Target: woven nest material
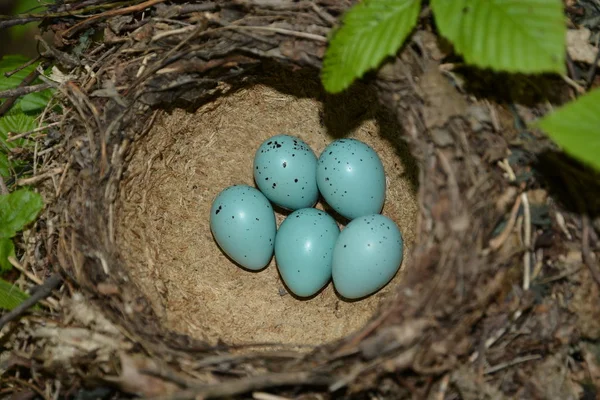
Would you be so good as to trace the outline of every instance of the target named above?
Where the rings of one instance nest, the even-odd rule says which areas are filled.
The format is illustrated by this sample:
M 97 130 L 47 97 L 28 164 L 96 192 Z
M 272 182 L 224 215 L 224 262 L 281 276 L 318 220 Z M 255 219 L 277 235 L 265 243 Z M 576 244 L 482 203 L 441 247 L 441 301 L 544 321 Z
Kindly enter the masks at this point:
M 328 398 L 567 398 L 583 390 L 571 380 L 562 380 L 570 347 L 582 337 L 594 340 L 600 338 L 598 288 L 586 266 L 597 257 L 597 238 L 593 225 L 598 203 L 590 174 L 555 152 L 540 134 L 515 127 L 515 119 L 527 121 L 546 111 L 538 97 L 512 107 L 460 84 L 460 70 L 449 72 L 439 67 L 446 55 L 429 28 L 427 15 L 400 54 L 343 96 L 329 96 L 320 89 L 318 74 L 330 29 L 349 2 L 245 2 L 177 4 L 149 1 L 79 20 L 58 16 L 46 21 L 56 36 L 50 52 L 66 74 L 56 85 L 65 108 L 47 118 L 62 122 L 46 157 L 46 167 L 61 170 L 42 186 L 50 202 L 37 234 L 50 262 L 65 275 L 68 292 L 60 314 L 45 323 L 31 321 L 22 340 L 36 354 L 34 369 L 69 385 L 111 383 L 123 391 L 146 396 L 185 398 L 232 397 L 319 399 Z M 274 266 L 256 275 L 234 268 L 210 239 L 207 210 L 215 194 L 230 183 L 252 183 L 250 164 L 255 147 L 268 136 L 282 132 L 300 135 L 318 152 L 334 137 L 353 135 L 373 145 L 383 158 L 390 186 L 384 212 L 398 222 L 408 241 L 402 272 L 382 292 L 361 302 L 344 303 L 328 288 L 311 301 L 300 301 L 285 293 Z M 542 77 L 530 87 L 553 86 L 554 98 L 564 102 L 569 88 Z M 552 189 L 548 181 L 561 188 L 581 184 L 591 189 L 580 195 Z M 87 42 L 91 28 L 104 32 L 102 42 Z M 497 77 L 480 71 L 481 79 L 501 87 Z

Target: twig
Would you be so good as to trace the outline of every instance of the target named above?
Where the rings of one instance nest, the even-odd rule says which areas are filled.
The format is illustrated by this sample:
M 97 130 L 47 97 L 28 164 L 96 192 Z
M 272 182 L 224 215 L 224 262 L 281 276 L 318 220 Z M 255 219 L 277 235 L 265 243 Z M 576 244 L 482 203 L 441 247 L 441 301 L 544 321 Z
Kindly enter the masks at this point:
M 568 240 L 572 240 L 572 237 L 566 226 L 565 218 L 564 217 L 561 213 L 557 211 L 555 216 L 556 218 L 557 223 L 567 238 Z
M 0 116 L 4 115 L 11 108 L 18 98 L 18 97 L 14 96 L 9 98 L 0 106 Z M 26 76 L 18 87 L 24 87 L 29 85 L 39 76 L 40 72 L 36 69 Z M 48 63 L 43 63 L 43 69 L 47 68 Z
M 600 48 L 599 48 L 596 54 L 596 56 L 587 75 L 586 80 L 586 84 L 587 88 L 590 88 L 593 82 L 594 78 L 596 74 L 598 64 L 600 61 Z
M 83 14 L 100 9 L 103 9 L 119 7 L 130 2 L 122 1 L 124 2 L 107 3 L 101 0 L 101 4 L 86 6 L 76 9 L 72 8 L 68 10 L 62 11 L 33 14 L 24 14 L 13 16 L 0 16 L 0 29 L 8 28 L 17 25 L 19 25 L 44 19 L 48 19 L 60 17 L 71 17 Z M 78 4 L 76 5 L 80 6 L 83 4 Z
M 540 284 L 543 285 L 547 284 L 551 282 L 563 279 L 570 275 L 574 274 L 580 271 L 584 267 L 580 266 L 576 266 L 578 267 L 573 268 L 554 276 L 552 276 L 540 281 Z
M 449 385 L 450 375 L 451 374 L 445 374 L 440 381 L 440 383 L 436 397 L 437 400 L 442 400 L 444 399 Z
M 56 122 L 43 126 L 39 127 L 30 131 L 21 133 L 15 135 L 11 132 L 8 133 L 8 137 L 6 141 L 11 142 L 25 137 L 37 132 L 43 131 L 51 127 L 54 127 L 60 125 L 60 122 Z
M 254 400 L 292 400 L 291 398 L 279 396 L 268 393 L 262 392 L 255 392 L 251 395 Z
M 514 227 L 519 209 L 522 201 L 522 199 L 519 195 L 516 199 L 511 212 L 510 216 L 506 225 L 503 231 L 497 236 L 493 238 L 489 241 L 489 247 L 493 250 L 499 249 L 502 245 L 508 238 Z
M 531 280 L 535 280 L 541 272 L 542 269 L 544 264 L 543 261 L 543 256 L 544 258 L 543 252 L 543 248 L 541 248 L 537 250 L 535 254 L 536 262 L 533 269 L 532 276 Z
M 21 379 L 14 377 L 8 377 L 7 380 L 30 389 L 36 393 L 44 400 L 51 400 L 46 394 L 46 393 L 35 385 L 31 383 Z
M 582 219 L 582 223 L 583 227 L 582 232 L 582 255 L 583 261 L 589 269 L 592 276 L 598 285 L 600 286 L 600 269 L 598 265 L 595 261 L 590 250 L 589 240 L 590 234 L 590 223 L 588 215 L 584 215 Z
M 526 250 L 524 256 L 524 266 L 523 289 L 528 290 L 530 286 L 531 266 L 531 216 L 529 203 L 528 198 L 526 193 L 522 193 L 521 195 L 524 211 L 524 243 Z
M 58 167 L 50 170 L 42 174 L 37 175 L 30 178 L 26 178 L 20 179 L 16 182 L 17 186 L 22 186 L 27 185 L 34 184 L 62 173 L 64 168 Z
M 320 16 L 324 21 L 329 23 L 332 27 L 333 26 L 337 24 L 337 19 L 321 8 L 316 4 L 311 2 L 310 4 L 312 9 Z
M 11 71 L 5 72 L 4 75 L 7 78 L 35 63 L 41 59 L 41 55 L 40 57 L 39 55 L 34 58 L 28 61 L 22 65 Z
M 0 195 L 5 195 L 9 194 L 9 191 L 6 185 L 2 176 L 0 176 Z
M 22 273 L 28 278 L 38 285 L 43 285 L 43 280 L 27 270 L 15 257 L 9 256 L 8 260 L 11 265 Z M 60 309 L 60 306 L 57 300 L 50 297 L 45 300 L 40 300 L 40 303 L 49 308 L 56 310 Z
M 565 75 L 562 76 L 562 77 L 565 82 L 574 89 L 578 94 L 582 94 L 586 92 L 586 89 L 578 83 L 569 77 Z
M 542 356 L 536 354 L 534 355 L 530 355 L 526 356 L 518 357 L 508 362 L 503 363 L 487 368 L 484 372 L 484 374 L 491 374 L 512 366 L 529 361 L 536 360 L 542 358 Z
M 182 28 L 175 29 L 167 31 L 161 32 L 157 34 L 151 38 L 151 42 L 154 42 L 163 38 L 174 35 L 182 34 L 193 31 L 198 28 L 194 25 L 189 25 Z
M 58 287 L 62 281 L 62 278 L 59 273 L 55 273 L 49 278 L 42 285 L 35 287 L 35 290 L 32 295 L 12 310 L 0 318 L 0 330 L 9 322 L 19 317 L 27 310 L 43 299 L 44 299 L 50 295 L 54 289 Z
M 38 285 L 42 285 L 43 284 L 43 280 L 25 269 L 15 257 L 9 255 L 8 260 L 11 265 L 25 275 L 36 284 Z
M 0 29 L 3 29 L 18 25 L 26 24 L 32 22 L 42 19 L 38 17 L 23 17 L 21 18 L 16 18 L 11 20 L 5 21 L 1 21 L 0 24 Z
M 133 12 L 138 12 L 144 10 L 144 9 L 163 2 L 167 0 L 149 0 L 139 4 L 117 9 L 104 12 L 93 16 L 74 25 L 62 33 L 64 37 L 69 37 L 73 32 L 86 25 L 98 19 L 120 15 L 124 15 Z
M 226 29 L 239 30 L 252 30 L 265 31 L 277 33 L 285 35 L 298 37 L 317 41 L 325 43 L 327 42 L 327 38 L 320 35 L 303 32 L 294 31 L 286 29 L 273 27 L 259 26 L 230 25 L 226 27 Z
M 2 91 L 0 91 L 0 98 L 20 97 L 28 94 L 45 90 L 52 86 L 46 83 L 41 83 L 41 84 L 19 87 Z
M 293 385 L 327 386 L 331 380 L 323 376 L 319 376 L 306 372 L 291 372 L 289 373 L 278 373 L 244 378 L 233 381 L 226 381 L 221 383 L 209 385 L 202 384 L 191 389 L 173 393 L 167 398 L 187 399 L 225 397 L 232 397 L 244 393 L 266 388 Z M 161 399 L 164 397 L 158 397 L 154 399 Z

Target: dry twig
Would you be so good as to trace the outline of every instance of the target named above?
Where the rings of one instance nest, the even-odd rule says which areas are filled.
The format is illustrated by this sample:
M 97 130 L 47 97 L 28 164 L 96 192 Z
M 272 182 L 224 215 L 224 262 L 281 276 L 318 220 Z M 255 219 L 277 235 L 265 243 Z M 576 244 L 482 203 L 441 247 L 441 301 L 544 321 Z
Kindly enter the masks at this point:
M 203 384 L 192 387 L 188 390 L 177 392 L 167 397 L 170 399 L 191 399 L 221 397 L 230 397 L 245 393 L 267 388 L 294 385 L 327 386 L 331 380 L 323 376 L 317 376 L 307 372 L 289 372 L 287 373 L 279 373 L 243 378 L 233 381 L 227 381 L 216 384 L 207 385 Z M 153 400 L 163 399 L 165 397 L 158 397 Z
M 54 289 L 58 287 L 62 281 L 62 277 L 57 273 L 48 278 L 42 285 L 35 287 L 35 290 L 32 295 L 12 310 L 0 318 L 0 330 L 9 322 L 21 316 L 22 314 L 41 300 L 44 299 L 50 295 Z
M 45 90 L 52 86 L 46 83 L 42 83 L 37 85 L 25 86 L 19 87 L 2 91 L 0 91 L 0 98 L 20 97 L 28 94 L 37 92 Z
M 583 261 L 589 269 L 592 276 L 598 285 L 600 286 L 600 268 L 594 259 L 591 252 L 589 243 L 590 233 L 590 224 L 589 217 L 585 214 L 582 218 L 583 229 L 582 230 L 582 255 Z

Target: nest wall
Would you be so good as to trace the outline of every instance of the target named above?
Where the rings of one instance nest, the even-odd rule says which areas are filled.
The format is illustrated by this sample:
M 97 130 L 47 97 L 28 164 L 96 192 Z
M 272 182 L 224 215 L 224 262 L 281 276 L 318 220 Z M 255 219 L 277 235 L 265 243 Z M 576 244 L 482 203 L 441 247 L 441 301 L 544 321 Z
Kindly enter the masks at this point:
M 349 387 L 349 392 L 366 392 L 378 386 L 399 396 L 411 392 L 397 384 L 379 385 L 385 378 L 403 371 L 412 371 L 406 379 L 422 383 L 453 371 L 452 381 L 466 388 L 490 389 L 483 380 L 467 378 L 475 360 L 482 360 L 489 332 L 518 315 L 527 329 L 541 333 L 533 343 L 521 335 L 508 335 L 501 351 L 487 353 L 487 361 L 498 363 L 527 352 L 551 353 L 571 342 L 575 336 L 562 329 L 573 320 L 548 298 L 536 299 L 518 288 L 522 277 L 523 249 L 492 245 L 500 221 L 510 212 L 518 193 L 497 164 L 510 155 L 510 141 L 518 137 L 512 121 L 494 104 L 461 92 L 438 66 L 445 55 L 435 36 L 425 27 L 420 27 L 403 50 L 376 74 L 366 77 L 368 101 L 377 101 L 388 113 L 384 117 L 333 96 L 311 95 L 325 47 L 324 36 L 332 26 L 331 18 L 349 5 L 339 2 L 320 2 L 316 5 L 244 3 L 228 4 L 198 3 L 192 12 L 184 7 L 157 7 L 156 15 L 164 18 L 134 27 L 129 19 L 108 19 L 104 28 L 107 42 L 87 55 L 97 68 L 95 74 L 82 74 L 75 84 L 61 86 L 62 95 L 73 106 L 62 125 L 63 161 L 70 163 L 60 193 L 49 213 L 58 221 L 57 235 L 47 248 L 70 281 L 146 356 L 154 360 L 154 375 L 178 384 L 168 390 L 182 390 L 181 397 L 226 396 L 270 386 L 317 386 L 325 394 Z M 139 205 L 156 195 L 155 208 L 178 202 L 189 208 L 198 204 L 172 192 L 162 198 L 150 191 L 168 183 L 167 171 L 176 167 L 190 170 L 176 175 L 186 179 L 194 174 L 223 183 L 237 176 L 244 166 L 234 165 L 224 179 L 210 175 L 202 160 L 218 160 L 207 154 L 219 134 L 196 135 L 187 131 L 211 129 L 224 120 L 224 130 L 235 129 L 235 115 L 225 117 L 217 111 L 240 113 L 243 102 L 259 107 L 279 102 L 284 95 L 262 86 L 273 62 L 308 89 L 291 102 L 312 111 L 302 123 L 314 122 L 314 146 L 323 148 L 325 131 L 336 135 L 355 132 L 373 142 L 395 172 L 395 159 L 409 171 L 418 171 L 418 186 L 410 175 L 393 180 L 392 191 L 402 187 L 386 211 L 404 221 L 403 206 L 417 212 L 417 223 L 401 226 L 410 239 L 402 277 L 386 289 L 390 293 L 378 307 L 356 305 L 341 317 L 353 328 L 332 334 L 321 332 L 312 342 L 327 342 L 302 355 L 261 352 L 245 356 L 234 356 L 239 347 L 213 339 L 221 336 L 235 340 L 222 326 L 190 328 L 189 321 L 170 310 L 194 310 L 164 270 L 153 272 L 161 250 L 166 258 L 174 249 L 154 238 L 128 234 L 127 228 L 141 224 Z M 222 365 L 223 356 L 235 378 L 215 377 L 215 365 Z M 181 18 L 192 26 L 177 32 L 165 19 Z M 280 124 L 275 126 L 292 130 L 306 126 L 287 121 Z M 551 322 L 547 313 L 530 311 L 540 304 L 553 311 Z M 252 137 L 267 137 L 258 124 L 252 127 Z M 193 191 L 194 182 L 186 180 L 172 183 Z M 305 338 L 286 335 L 269 337 L 290 342 Z M 389 137 L 375 138 L 375 117 L 380 135 L 390 126 Z M 173 371 L 195 377 L 194 382 L 173 377 Z M 518 188 L 524 192 L 539 185 L 535 179 Z M 169 215 L 170 209 L 150 210 L 150 216 Z M 104 365 L 116 374 L 125 364 L 121 358 L 121 366 Z M 216 252 L 207 265 L 225 260 Z M 331 294 L 321 307 L 334 307 Z M 289 89 L 281 87 L 281 78 L 276 88 L 290 97 Z M 196 255 L 208 252 L 199 241 Z M 197 194 L 206 204 L 210 191 Z M 529 166 L 513 164 L 518 173 Z M 539 147 L 552 147 L 537 137 Z M 206 235 L 188 229 L 185 235 Z M 218 303 L 219 293 L 208 299 Z M 208 126 L 193 127 L 208 120 Z M 410 193 L 416 189 L 416 204 Z M 173 232 L 165 242 L 176 239 Z
M 336 136 L 325 126 L 324 105 L 316 99 L 324 97 L 315 80 L 299 79 L 290 74 L 269 75 L 273 85 L 255 84 L 246 86 L 208 103 L 191 113 L 181 109 L 161 113 L 146 136 L 132 145 L 133 153 L 124 173 L 115 210 L 116 230 L 115 244 L 132 280 L 142 287 L 165 326 L 213 343 L 220 341 L 235 344 L 253 342 L 310 345 L 320 344 L 344 337 L 363 326 L 373 316 L 382 297 L 394 290 L 402 277 L 398 276 L 385 289 L 362 301 L 350 302 L 339 297 L 330 284 L 312 299 L 299 299 L 291 294 L 281 281 L 274 258 L 267 269 L 255 274 L 236 267 L 218 248 L 211 235 L 208 217 L 212 201 L 222 189 L 235 184 L 254 185 L 251 168 L 255 149 L 270 136 L 285 133 L 301 137 L 318 155 Z M 332 130 L 340 137 L 353 137 L 371 145 L 382 158 L 387 175 L 386 203 L 383 212 L 401 227 L 405 243 L 405 260 L 413 244 L 417 211 L 415 179 L 417 172 L 405 144 L 398 140 L 398 127 L 388 118 L 376 118 L 377 109 L 365 99 L 373 96 L 365 89 L 363 94 L 356 90 L 351 96 L 339 96 L 326 112 L 334 113 L 337 126 Z M 287 214 L 279 211 L 277 217 L 279 225 Z M 343 127 L 357 125 L 351 131 L 343 132 Z M 317 208 L 324 209 L 326 203 L 318 202 Z M 347 222 L 338 218 L 341 227 Z

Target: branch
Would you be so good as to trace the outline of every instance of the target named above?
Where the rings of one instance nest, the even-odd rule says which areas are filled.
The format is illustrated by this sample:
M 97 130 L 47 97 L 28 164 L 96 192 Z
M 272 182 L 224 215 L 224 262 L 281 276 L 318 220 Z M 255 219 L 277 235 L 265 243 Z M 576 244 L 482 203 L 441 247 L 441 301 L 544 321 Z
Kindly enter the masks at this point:
M 41 300 L 44 299 L 50 295 L 54 289 L 58 287 L 62 281 L 62 278 L 59 273 L 55 273 L 41 285 L 35 287 L 32 295 L 12 310 L 0 318 L 0 330 L 8 323 L 13 320 L 16 319 Z
M 306 372 L 290 372 L 288 373 L 279 373 L 249 377 L 233 381 L 226 381 L 221 383 L 209 385 L 199 385 L 183 391 L 173 393 L 168 399 L 182 399 L 211 398 L 222 397 L 229 398 L 244 393 L 250 392 L 255 390 L 283 386 L 307 385 L 316 386 L 327 386 L 332 380 L 324 376 L 318 376 L 314 374 Z M 158 397 L 153 400 L 163 399 Z
M 45 90 L 52 87 L 52 86 L 46 83 L 41 83 L 41 84 L 19 87 L 2 91 L 0 91 L 0 98 L 20 97 L 28 94 Z

